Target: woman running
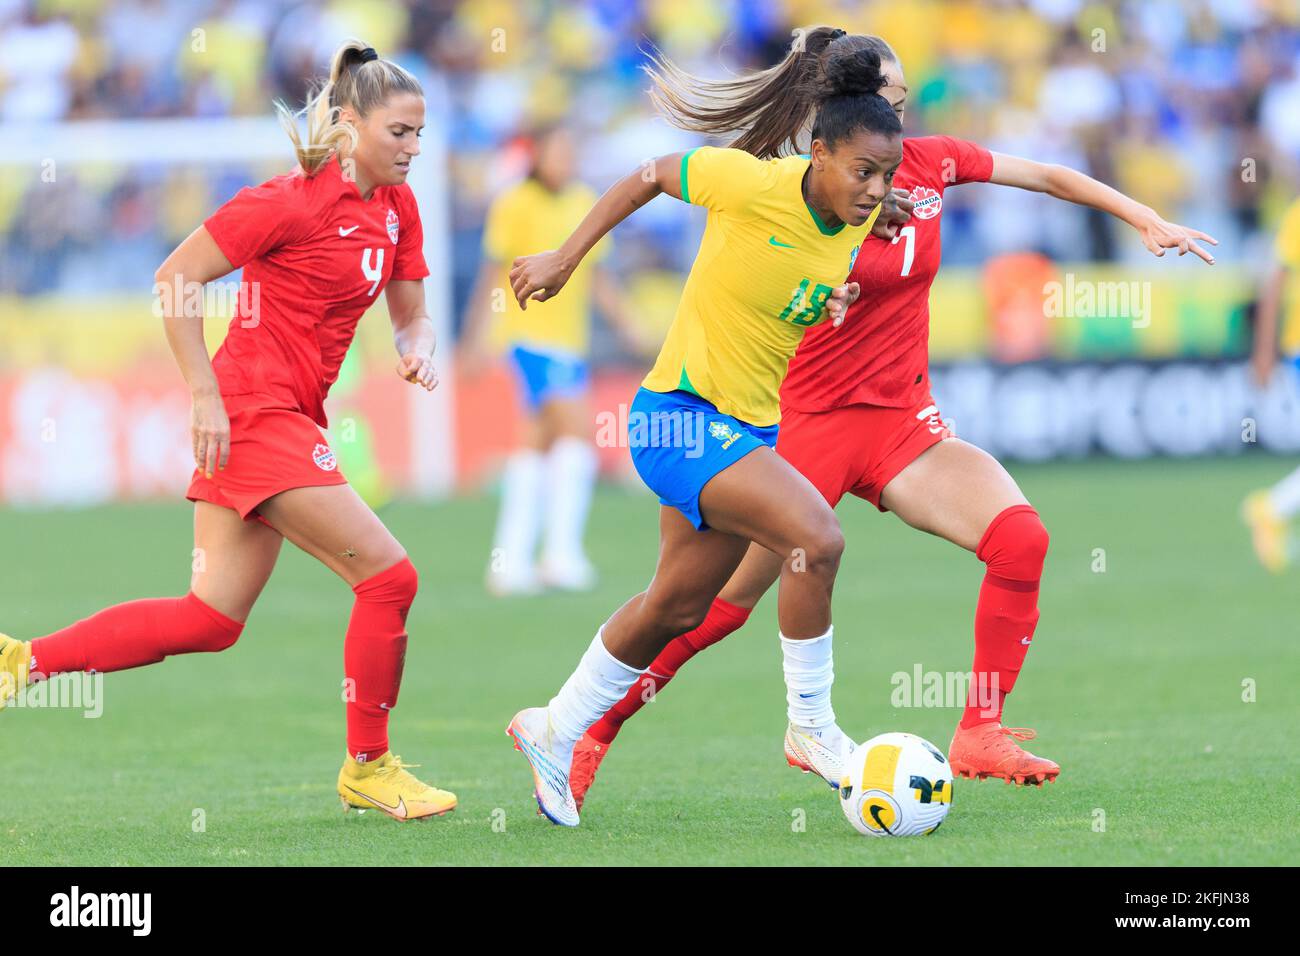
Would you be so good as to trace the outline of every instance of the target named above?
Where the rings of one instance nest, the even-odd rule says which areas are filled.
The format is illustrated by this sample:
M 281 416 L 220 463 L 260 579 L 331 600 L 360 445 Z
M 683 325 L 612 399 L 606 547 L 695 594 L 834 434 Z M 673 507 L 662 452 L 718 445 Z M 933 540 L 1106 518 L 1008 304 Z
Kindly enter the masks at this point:
M 1060 766 L 1023 750 L 1015 741 L 1034 737 L 1033 730 L 1001 726 L 1003 702 L 1015 683 L 1039 621 L 1038 590 L 1049 537 L 1038 515 L 1006 470 L 991 455 L 951 435 L 931 397 L 928 370 L 929 292 L 940 263 L 940 226 L 945 188 L 958 183 L 985 181 L 1039 192 L 1106 212 L 1131 225 L 1156 257 L 1170 247 L 1215 261 L 1195 240 L 1216 241 L 1203 233 L 1166 222 L 1154 211 L 1077 171 L 988 151 L 973 143 L 936 135 L 906 139 L 894 187 L 907 192 L 912 208 L 908 225 L 878 220 L 848 277 L 871 293 L 851 306 L 843 324 L 812 329 L 799 346 L 780 392 L 782 423 L 777 451 L 811 482 L 833 508 L 849 493 L 974 553 L 987 567 L 976 605 L 974 679 L 948 754 L 955 773 L 969 777 L 995 776 L 1020 784 L 1055 779 Z M 673 640 L 648 667 L 644 678 L 581 738 L 573 758 L 572 785 L 579 806 L 617 732 L 691 657 L 742 626 L 755 604 L 779 576 L 785 552 L 760 545 L 750 546 L 743 563 L 713 603 L 703 624 Z M 777 149 L 811 107 L 799 84 L 779 83 L 763 73 L 722 84 L 701 81 L 661 62 L 657 83 L 672 85 L 676 124 L 692 130 L 720 133 L 739 112 L 787 120 L 769 137 L 744 141 L 760 157 Z M 807 33 L 808 50 L 868 49 L 880 57 L 888 84 L 880 91 L 902 120 L 907 90 L 902 68 L 891 48 L 878 37 L 839 37 L 826 46 L 823 37 L 843 34 L 820 27 Z M 784 747 L 789 764 L 840 786 L 842 754 L 824 741 L 841 735 L 834 729 L 820 738 L 789 731 Z M 835 727 L 828 691 L 814 727 Z M 816 63 L 796 60 L 811 75 Z M 790 694 L 791 713 L 803 703 Z
M 0 705 L 30 681 L 69 671 L 107 672 L 154 664 L 173 654 L 222 651 L 235 644 L 287 538 L 345 580 L 356 596 L 344 644 L 347 753 L 337 786 L 345 808 L 375 808 L 401 821 L 446 813 L 456 807 L 456 796 L 418 781 L 389 750 L 387 723 L 397 699 L 407 642 L 405 620 L 417 590 L 417 573 L 402 546 L 347 483 L 321 430 L 328 423 L 322 406 L 363 313 L 384 290 L 393 325 L 399 376 L 430 391 L 438 383 L 431 360 L 436 342 L 423 291 L 422 229 L 413 195 L 405 183 L 426 116 L 422 89 L 414 77 L 358 40 L 335 52 L 328 82 L 307 102 L 307 143 L 300 140 L 294 115 L 276 104 L 297 153 L 299 169 L 237 193 L 177 247 L 156 273 L 170 346 L 192 393 L 192 442 L 197 467 L 186 497 L 195 502 L 194 543 L 199 560 L 187 595 L 119 604 L 30 643 L 0 636 Z M 247 289 L 221 348 L 210 362 L 201 318 L 183 310 L 189 291 L 241 267 Z
M 709 209 L 704 236 L 662 351 L 629 410 L 629 445 L 637 473 L 660 498 L 660 552 L 654 577 L 646 591 L 633 597 L 600 628 L 577 669 L 547 706 L 518 712 L 506 729 L 531 765 L 539 808 L 554 823 L 575 827 L 580 820 L 568 780 L 573 748 L 586 729 L 622 697 L 672 638 L 702 622 L 714 597 L 736 569 L 752 541 L 779 554 L 801 553 L 782 567 L 778 617 L 786 655 L 792 724 L 815 735 L 830 688 L 831 592 L 844 541 L 834 514 L 818 491 L 774 452 L 779 420 L 778 388 L 798 341 L 826 313 L 837 322 L 859 290 L 842 282 L 885 197 L 902 154 L 900 122 L 889 104 L 876 94 L 884 83 L 877 54 L 839 42 L 803 81 L 816 108 L 809 154 L 764 161 L 742 148 L 700 148 L 655 159 L 651 176 L 639 168 L 610 189 L 558 250 L 516 259 L 510 281 L 521 306 L 557 295 L 584 256 L 610 229 L 661 192 Z M 755 126 L 737 141 L 742 146 L 772 132 Z M 737 115 L 729 130 L 748 129 L 747 117 Z M 769 72 L 795 78 L 788 62 Z M 672 114 L 661 87 L 656 103 Z
M 508 357 L 518 383 L 525 423 L 522 445 L 512 453 L 504 468 L 502 498 L 487 580 L 488 591 L 499 596 L 535 594 L 545 587 L 574 591 L 594 588 L 597 573 L 584 552 L 583 538 L 597 467 L 589 407 L 590 379 L 588 361 L 591 304 L 595 303 L 631 353 L 654 355 L 631 317 L 619 284 L 609 269 L 598 264 L 607 251 L 602 243 L 569 280 L 565 296 L 524 310 L 513 300 L 493 302 L 515 257 L 536 249 L 557 247 L 574 229 L 598 197 L 575 177 L 575 147 L 568 129 L 556 125 L 533 137 L 533 164 L 527 178 L 499 195 L 488 210 L 483 240 L 483 263 L 467 311 L 461 343 L 466 375 L 472 375 L 490 362 L 490 339 L 498 334 L 506 340 Z M 541 560 L 535 565 L 535 555 L 542 533 Z M 494 312 L 501 311 L 499 329 L 493 329 Z

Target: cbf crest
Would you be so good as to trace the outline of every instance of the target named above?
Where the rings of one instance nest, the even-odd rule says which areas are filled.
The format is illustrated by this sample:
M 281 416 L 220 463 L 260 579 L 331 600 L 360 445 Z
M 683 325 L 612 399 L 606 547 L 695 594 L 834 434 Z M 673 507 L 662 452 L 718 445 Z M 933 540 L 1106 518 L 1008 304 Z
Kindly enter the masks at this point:
M 740 433 L 735 430 L 725 422 L 715 422 L 709 423 L 709 432 L 710 436 L 721 441 L 724 449 L 728 448 L 740 437 Z

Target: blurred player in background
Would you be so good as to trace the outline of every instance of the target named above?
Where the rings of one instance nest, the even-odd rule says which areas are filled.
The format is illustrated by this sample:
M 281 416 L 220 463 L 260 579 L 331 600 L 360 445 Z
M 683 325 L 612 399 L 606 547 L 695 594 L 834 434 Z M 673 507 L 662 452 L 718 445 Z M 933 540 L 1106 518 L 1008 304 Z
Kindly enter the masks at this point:
M 944 192 L 948 185 L 984 181 L 1035 191 L 1104 211 L 1133 226 L 1153 255 L 1172 247 L 1214 261 L 1195 241 L 1209 236 L 1165 221 L 1152 210 L 1077 171 L 991 152 L 973 143 L 941 136 L 907 138 L 894 186 L 907 193 L 911 219 L 905 225 L 883 214 L 857 256 L 847 280 L 865 290 L 841 325 L 814 327 L 800 343 L 781 388 L 782 427 L 776 450 L 812 482 L 833 508 L 849 493 L 974 553 L 987 566 L 975 613 L 975 684 L 949 751 L 956 774 L 1040 783 L 1059 774 L 1058 764 L 1024 751 L 1012 738 L 1029 739 L 1033 731 L 1001 726 L 1002 702 L 1016 680 L 1038 622 L 1038 589 L 1049 537 L 1038 515 L 1001 464 L 981 449 L 957 439 L 945 425 L 931 395 L 928 373 L 929 291 L 941 263 L 940 221 Z M 784 556 L 754 544 L 698 628 L 671 641 L 639 682 L 582 737 L 575 752 L 571 783 L 579 805 L 617 732 L 692 656 L 742 626 L 755 604 L 780 575 Z M 797 124 L 813 107 L 796 78 L 761 73 L 720 85 L 698 80 L 661 59 L 656 66 L 684 93 L 672 118 L 687 129 L 717 134 L 740 112 L 758 118 L 777 115 Z M 819 736 L 799 731 L 793 719 L 784 744 L 789 764 L 840 786 L 842 757 Z M 877 37 L 851 37 L 836 42 L 878 54 L 888 84 L 880 91 L 902 121 L 908 89 L 902 68 L 889 44 Z M 837 32 L 823 26 L 807 31 L 804 59 L 792 54 L 790 70 L 813 72 Z M 748 145 L 760 156 L 777 153 L 802 132 L 785 124 L 770 138 Z M 822 720 L 835 727 L 828 697 Z
M 69 671 L 109 672 L 157 663 L 174 654 L 223 651 L 236 643 L 287 538 L 345 580 L 356 596 L 344 644 L 344 673 L 352 692 L 346 697 L 347 753 L 337 788 L 345 807 L 374 808 L 403 821 L 454 810 L 456 795 L 420 783 L 388 749 L 388 716 L 398 696 L 407 643 L 405 621 L 418 587 L 417 572 L 400 544 L 344 478 L 323 434 L 325 402 L 362 314 L 385 291 L 403 379 L 430 390 L 435 387 L 433 326 L 426 310 L 422 279 L 427 275 L 418 209 L 406 180 L 425 120 L 423 91 L 414 76 L 355 39 L 336 50 L 328 81 L 307 105 L 307 141 L 302 143 L 294 116 L 277 104 L 297 152 L 299 169 L 238 193 L 181 243 L 156 272 L 168 340 L 192 394 L 192 436 L 196 469 L 186 497 L 195 502 L 194 545 L 198 563 L 186 596 L 121 603 L 30 643 L 0 636 L 0 705 L 31 680 Z M 240 268 L 248 289 L 215 358 L 208 360 L 201 314 L 187 309 L 191 290 Z
M 1285 213 L 1275 242 L 1276 262 L 1270 271 L 1260 295 L 1255 324 L 1252 370 L 1257 384 L 1262 388 L 1269 384 L 1277 364 L 1280 321 L 1287 296 L 1288 280 L 1300 275 L 1300 199 L 1295 199 Z M 1293 559 L 1288 522 L 1300 511 L 1300 467 L 1270 488 L 1257 491 L 1248 496 L 1243 507 L 1243 516 L 1250 529 L 1255 553 L 1263 566 L 1274 573 L 1283 571 Z M 1300 320 L 1298 316 L 1285 325 L 1290 339 L 1282 343 L 1282 352 L 1296 368 L 1300 371 L 1300 342 L 1296 338 Z M 1292 289 L 1292 311 L 1300 311 L 1300 297 Z
M 841 280 L 878 214 L 902 154 L 902 125 L 879 91 L 885 82 L 877 54 L 842 43 L 800 90 L 816 105 L 810 154 L 763 161 L 742 149 L 705 147 L 655 159 L 652 176 L 638 169 L 611 188 L 558 250 L 518 259 L 510 275 L 521 306 L 534 294 L 545 300 L 558 293 L 581 258 L 614 226 L 662 192 L 709 209 L 705 232 L 664 347 L 629 410 L 629 440 L 634 466 L 660 501 L 660 548 L 655 575 L 646 591 L 633 597 L 600 628 L 576 669 L 547 707 L 526 708 L 513 718 L 507 730 L 532 767 L 537 805 L 553 823 L 575 827 L 580 820 L 568 780 L 574 746 L 589 726 L 623 697 L 684 623 L 696 627 L 752 542 L 790 558 L 780 570 L 779 614 L 792 724 L 820 737 L 831 682 L 831 594 L 844 540 L 833 512 L 811 484 L 774 452 L 779 423 L 778 388 L 804 330 L 827 317 L 838 323 L 859 290 Z M 771 125 L 751 127 L 733 116 L 742 141 L 771 134 Z M 844 741 L 826 738 L 825 746 L 838 749 Z
M 525 312 L 508 292 L 508 269 L 516 257 L 541 249 L 559 247 L 598 198 L 590 188 L 575 179 L 575 147 L 571 132 L 559 125 L 539 132 L 532 140 L 533 160 L 529 176 L 497 197 L 487 213 L 483 244 L 483 262 L 465 319 L 462 341 L 465 374 L 475 375 L 490 361 L 493 341 L 503 341 L 517 384 L 525 419 L 523 441 L 506 463 L 500 510 L 487 580 L 489 591 L 499 596 L 533 594 L 545 587 L 583 591 L 595 586 L 596 575 L 583 547 L 584 530 L 597 468 L 588 401 L 590 386 L 588 361 L 591 309 L 593 302 L 632 353 L 654 354 L 629 313 L 619 282 L 600 263 L 607 258 L 608 243 L 602 242 L 570 278 L 564 297 L 535 304 Z M 540 564 L 535 564 L 535 550 L 545 527 Z M 496 328 L 492 318 L 502 316 Z

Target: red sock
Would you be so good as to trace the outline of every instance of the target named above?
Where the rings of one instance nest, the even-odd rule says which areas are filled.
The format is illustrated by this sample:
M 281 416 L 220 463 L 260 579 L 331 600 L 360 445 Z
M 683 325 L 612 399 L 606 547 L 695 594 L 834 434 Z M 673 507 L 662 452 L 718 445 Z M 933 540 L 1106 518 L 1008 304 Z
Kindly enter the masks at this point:
M 408 640 L 405 623 L 418 588 L 418 574 L 408 557 L 354 587 L 356 598 L 345 640 L 344 653 L 345 678 L 350 682 L 346 708 L 348 753 L 362 763 L 382 756 L 388 749 L 388 716 L 397 701 Z
M 222 651 L 234 644 L 242 632 L 243 624 L 227 617 L 206 604 L 191 592 L 180 598 L 144 599 L 112 606 L 63 629 L 32 641 L 32 674 L 46 675 L 82 671 L 110 672 L 156 663 L 173 654 Z
M 673 678 L 680 667 L 699 652 L 716 643 L 742 626 L 750 615 L 751 609 L 734 605 L 716 597 L 704 621 L 694 629 L 672 640 L 649 666 L 644 675 L 628 691 L 625 697 L 588 729 L 588 733 L 597 740 L 607 745 L 616 737 L 624 722 L 638 711 Z
M 1039 583 L 1049 540 L 1048 534 L 1035 510 L 1030 505 L 1018 505 L 1005 510 L 995 517 L 982 537 L 976 550 L 977 557 L 986 564 L 986 573 L 980 591 L 975 620 L 974 678 L 960 725 L 964 728 L 987 722 L 1000 721 L 1005 697 L 1012 690 L 1030 645 L 1039 617 L 1038 603 Z

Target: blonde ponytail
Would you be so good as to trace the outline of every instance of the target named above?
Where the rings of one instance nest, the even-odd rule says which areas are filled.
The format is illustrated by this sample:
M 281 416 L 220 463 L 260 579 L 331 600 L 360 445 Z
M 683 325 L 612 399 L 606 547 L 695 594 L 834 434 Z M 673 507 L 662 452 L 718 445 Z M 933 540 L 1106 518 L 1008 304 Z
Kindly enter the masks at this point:
M 332 58 L 329 78 L 309 95 L 306 106 L 295 112 L 278 100 L 273 103 L 281 125 L 293 143 L 299 164 L 308 176 L 316 174 L 334 154 L 348 154 L 357 147 L 358 133 L 354 125 L 339 120 L 343 107 L 350 107 L 361 118 L 384 104 L 391 93 L 405 92 L 423 96 L 423 90 L 413 75 L 391 61 L 378 58 L 374 50 L 361 40 L 350 39 L 337 49 Z M 298 120 L 305 117 L 307 134 L 305 143 L 301 137 Z

